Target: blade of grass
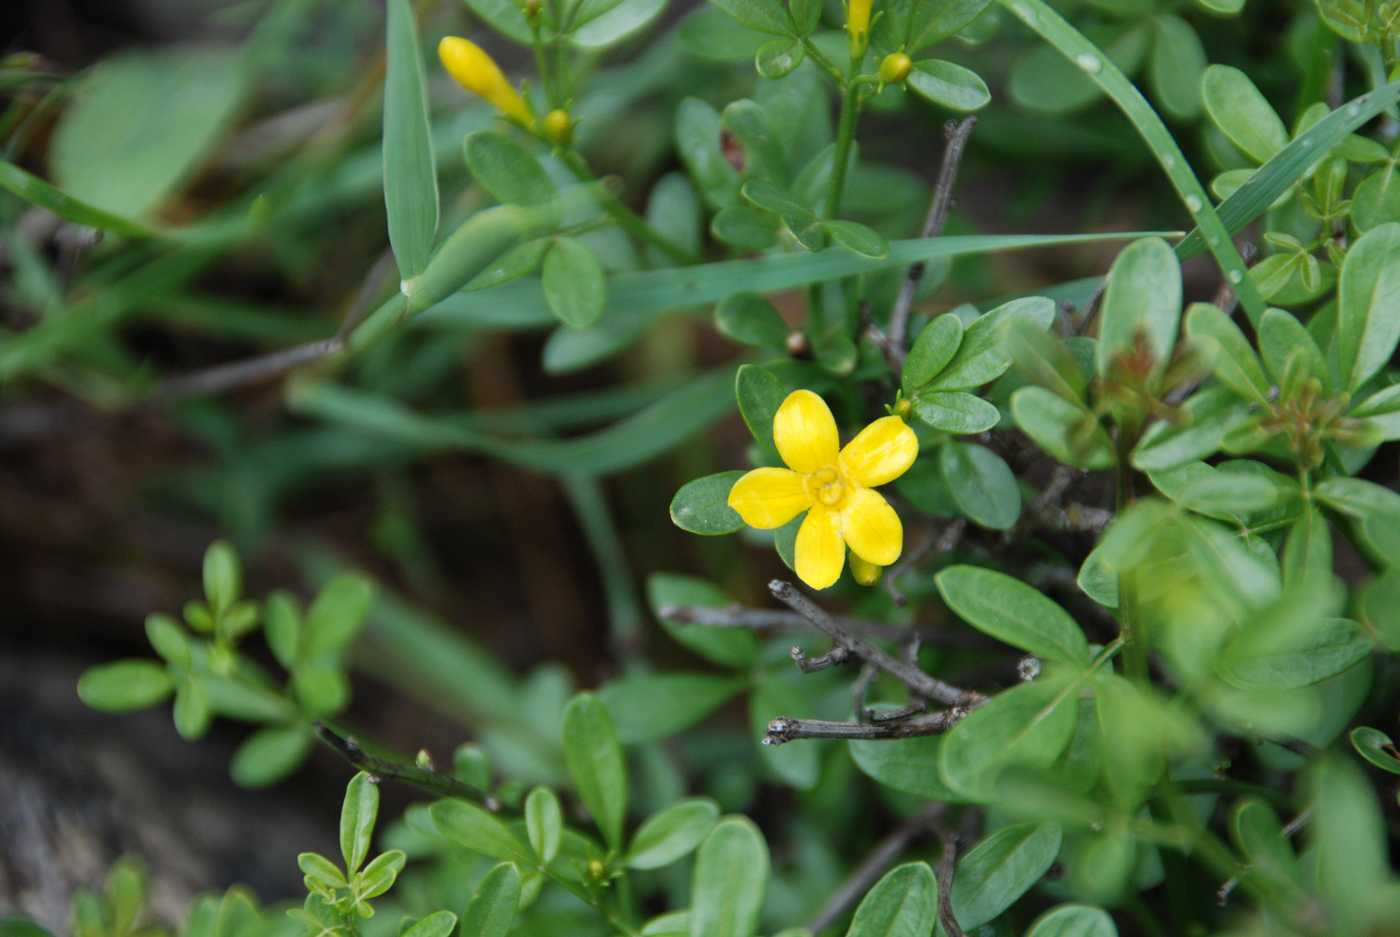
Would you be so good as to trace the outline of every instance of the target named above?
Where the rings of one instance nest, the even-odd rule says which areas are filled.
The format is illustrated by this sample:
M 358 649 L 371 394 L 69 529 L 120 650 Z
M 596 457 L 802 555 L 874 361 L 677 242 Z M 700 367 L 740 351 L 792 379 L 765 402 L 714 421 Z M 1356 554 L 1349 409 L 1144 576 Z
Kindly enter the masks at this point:
M 1215 210 L 1210 198 L 1190 167 L 1182 151 L 1159 116 L 1141 93 L 1102 51 L 1042 0 L 999 0 L 1022 22 L 1077 66 L 1123 111 L 1154 155 L 1195 222 L 1226 278 L 1239 295 L 1240 301 L 1251 321 L 1257 324 L 1266 307 L 1229 232 Z

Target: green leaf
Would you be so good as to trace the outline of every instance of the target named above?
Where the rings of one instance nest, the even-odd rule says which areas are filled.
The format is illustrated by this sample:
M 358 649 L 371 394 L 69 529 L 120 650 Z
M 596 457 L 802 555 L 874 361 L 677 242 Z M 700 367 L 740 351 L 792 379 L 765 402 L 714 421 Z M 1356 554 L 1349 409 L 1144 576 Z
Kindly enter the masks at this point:
M 1009 576 L 992 570 L 969 566 L 954 566 L 942 570 L 934 579 L 940 593 L 949 607 L 970 624 L 989 635 L 1044 659 L 1059 661 L 1078 667 L 1084 666 L 1090 658 L 1087 641 L 1078 625 L 1060 606 L 1029 586 Z
M 773 448 L 773 422 L 777 412 L 787 395 L 787 389 L 773 371 L 758 365 L 746 364 L 740 366 L 735 376 L 735 394 L 741 416 L 756 441 L 769 448 Z
M 454 913 L 444 910 L 440 910 L 427 915 L 420 919 L 404 930 L 400 937 L 450 937 L 456 928 L 458 919 Z
M 1020 388 L 1010 397 L 1011 411 L 1017 426 L 1044 450 L 1057 460 L 1071 466 L 1088 469 L 1109 469 L 1116 463 L 1116 457 L 1112 441 L 1092 413 L 1043 388 L 1034 386 Z
M 506 937 L 514 924 L 520 902 L 522 886 L 520 874 L 516 866 L 508 862 L 504 862 L 492 868 L 482 879 L 462 918 L 461 934 L 473 937 Z
M 548 304 L 557 317 L 568 326 L 583 330 L 598 321 L 606 307 L 606 279 L 601 264 L 591 250 L 573 238 L 559 236 L 545 256 L 542 269 L 542 287 Z
M 901 388 L 906 396 L 911 396 L 919 389 L 933 380 L 951 361 L 962 344 L 964 329 L 961 319 L 955 313 L 945 313 L 930 321 L 919 334 L 905 360 L 901 374 Z
M 1352 730 L 1348 736 L 1357 753 L 1374 766 L 1392 774 L 1400 774 L 1400 754 L 1393 741 L 1387 734 L 1369 726 L 1361 726 Z
M 1352 244 L 1342 266 L 1339 289 L 1336 352 L 1344 390 L 1353 393 L 1390 360 L 1400 339 L 1400 222 L 1375 227 Z
M 439 832 L 449 840 L 476 853 L 505 862 L 512 862 L 531 868 L 536 864 L 534 853 L 526 843 L 521 842 L 501 820 L 476 804 L 461 799 L 447 799 L 433 804 L 429 809 L 430 815 Z
M 379 794 L 377 781 L 370 775 L 360 770 L 351 780 L 347 786 L 342 808 L 340 823 L 340 846 L 347 874 L 353 874 L 358 871 L 368 855 L 379 808 Z
M 805 49 L 800 39 L 796 37 L 784 37 L 765 42 L 758 50 L 755 57 L 755 69 L 761 77 L 771 80 L 781 79 L 789 74 L 802 64 L 805 57 Z
M 191 660 L 191 648 L 189 639 L 184 629 L 171 616 L 156 613 L 146 616 L 145 627 L 147 637 L 153 648 L 166 662 L 177 667 L 188 667 Z
M 389 240 L 402 280 L 409 280 L 424 270 L 431 255 L 439 219 L 439 197 L 423 65 L 413 10 L 408 0 L 388 0 L 386 45 L 387 67 L 385 78 L 383 118 L 383 178 Z
M 264 605 L 263 616 L 263 625 L 268 645 L 277 661 L 286 669 L 291 669 L 299 659 L 301 640 L 301 613 L 296 598 L 288 592 L 279 590 L 269 595 Z
M 549 203 L 555 196 L 556 190 L 534 154 L 505 134 L 488 130 L 481 130 L 466 136 L 463 142 L 464 159 L 473 178 L 498 201 L 504 204 L 539 205 Z
M 532 847 L 542 863 L 547 865 L 558 854 L 563 827 L 562 810 L 557 796 L 549 788 L 537 787 L 530 792 L 525 803 L 525 816 L 528 836 Z
M 78 682 L 77 691 L 79 697 L 89 707 L 107 712 L 124 712 L 149 707 L 167 698 L 175 689 L 175 683 L 162 664 L 145 659 L 130 659 L 94 666 L 84 671 Z
M 1206 53 L 1196 32 L 1186 21 L 1175 15 L 1165 14 L 1153 18 L 1153 47 L 1148 63 L 1148 77 L 1156 101 L 1169 116 L 1182 121 L 1195 120 L 1201 108 L 1200 85 L 1207 63 Z
M 733 205 L 722 208 L 711 220 L 710 227 L 711 234 L 720 242 L 739 251 L 754 252 L 765 250 L 777 242 L 781 220 L 771 213 L 753 208 L 747 205 Z
M 722 675 L 675 673 L 646 673 L 628 675 L 609 682 L 597 690 L 597 696 L 607 707 L 616 726 L 619 741 L 626 746 L 658 741 L 677 734 L 695 725 L 745 687 L 742 680 Z
M 1118 937 L 1118 932 L 1111 916 L 1102 909 L 1086 905 L 1066 904 L 1057 907 L 1040 916 L 1027 931 L 1025 937 Z
M 1097 362 L 1100 375 L 1109 375 L 1120 358 L 1132 359 L 1143 346 L 1151 354 L 1153 374 L 1160 373 L 1170 359 L 1175 343 L 1181 315 L 1182 285 L 1179 261 L 1164 240 L 1153 238 L 1136 242 L 1123 250 L 1113 262 L 1102 304 L 1100 336 L 1097 348 Z
M 215 616 L 220 616 L 229 609 L 240 596 L 242 587 L 242 573 L 239 558 L 233 547 L 225 541 L 214 541 L 205 552 L 203 562 L 203 582 L 206 599 Z
M 660 868 L 672 864 L 688 854 L 703 842 L 716 825 L 719 815 L 719 807 L 709 799 L 697 798 L 680 801 L 644 821 L 633 837 L 626 854 L 625 863 L 630 868 L 643 870 Z
M 729 817 L 719 822 L 700 846 L 695 863 L 691 886 L 691 907 L 688 924 L 689 937 L 753 937 L 769 875 L 769 852 L 762 834 L 749 819 L 741 817 Z
M 952 359 L 936 376 L 928 386 L 934 390 L 963 390 L 979 387 L 993 381 L 1007 371 L 1012 363 L 1005 339 L 1007 329 L 1022 325 L 1044 332 L 1050 328 L 1056 315 L 1054 301 L 1043 297 L 1028 297 L 1011 301 L 981 316 L 965 329 L 962 339 Z
M 1047 823 L 1014 824 L 995 831 L 958 859 L 951 896 L 953 910 L 958 923 L 966 930 L 977 928 L 999 916 L 1044 876 L 1053 864 L 1059 852 L 1062 838 L 1059 824 Z
M 1239 69 L 1223 65 L 1210 65 L 1201 78 L 1201 95 L 1206 112 L 1213 122 L 1239 149 L 1258 163 L 1263 163 L 1274 157 L 1287 145 L 1289 136 L 1283 121 L 1248 76 Z
M 328 888 L 343 888 L 347 886 L 347 882 L 341 870 L 331 861 L 318 853 L 312 852 L 304 852 L 297 855 L 297 865 L 304 875 L 321 885 Z
M 1048 768 L 1059 756 L 1074 735 L 1078 706 L 1077 698 L 1064 683 L 1042 677 L 1002 692 L 972 711 L 944 736 L 940 752 L 939 771 L 945 783 L 962 797 L 976 802 L 995 800 L 997 779 L 1002 771 L 1013 766 L 1035 770 Z
M 928 102 L 962 113 L 977 111 L 986 106 L 991 100 L 990 92 L 985 82 L 976 72 L 951 62 L 935 59 L 926 59 L 915 62 L 907 78 L 908 87 Z
M 938 884 L 930 867 L 925 862 L 912 862 L 897 866 L 884 874 L 859 902 L 846 937 L 924 937 L 931 933 L 937 921 L 938 905 Z
M 155 52 L 136 51 L 105 58 L 81 79 L 55 130 L 49 149 L 51 173 L 58 187 L 74 199 L 118 216 L 136 218 L 149 214 L 186 182 L 210 153 L 237 110 L 244 88 L 245 67 L 238 52 L 205 46 L 183 46 Z
M 372 899 L 387 892 L 393 885 L 406 862 L 406 854 L 400 850 L 391 850 L 380 855 L 370 862 L 360 874 L 357 880 L 358 892 L 362 900 Z
M 951 434 L 972 434 L 985 432 L 1000 423 L 1000 412 L 997 407 L 974 395 L 961 392 L 939 392 L 931 391 L 914 396 L 912 405 L 914 414 L 932 428 Z
M 890 244 L 882 234 L 867 226 L 856 222 L 844 220 L 822 222 L 822 228 L 829 233 L 835 243 L 861 256 L 873 259 L 880 259 L 889 255 Z
M 940 448 L 939 465 L 954 501 L 962 512 L 977 525 L 996 530 L 1010 530 L 1020 516 L 1021 498 L 1015 477 L 1002 458 L 981 445 L 948 441 Z
M 365 577 L 349 573 L 337 576 L 320 591 L 307 613 L 305 624 L 304 650 L 306 659 L 311 660 L 343 651 L 358 633 L 371 606 L 373 598 L 373 586 Z
M 929 800 L 958 801 L 963 799 L 942 782 L 938 769 L 941 740 L 937 735 L 904 739 L 850 742 L 849 747 L 852 758 L 862 772 L 889 788 Z
M 721 608 L 735 604 L 729 596 L 710 583 L 698 578 L 671 574 L 659 573 L 651 576 L 647 583 L 648 600 L 653 613 L 672 637 L 695 653 L 721 666 L 744 668 L 751 665 L 757 652 L 757 640 L 753 633 L 744 629 L 723 629 L 675 621 L 663 613 L 674 607 Z
M 771 303 L 764 297 L 751 293 L 739 293 L 726 298 L 716 306 L 714 314 L 716 326 L 721 333 L 739 343 L 774 350 L 785 350 L 790 328 Z
M 252 789 L 267 787 L 290 775 L 305 760 L 315 740 L 308 728 L 302 725 L 263 728 L 250 736 L 237 749 L 230 764 L 230 775 L 237 785 Z
M 622 750 L 612 718 L 604 702 L 592 694 L 584 693 L 574 697 L 564 711 L 562 732 L 565 763 L 583 802 L 610 848 L 617 849 L 622 847 L 622 829 L 627 805 L 627 779 Z
M 784 5 L 778 0 L 711 0 L 715 5 L 743 24 L 757 31 L 779 35 L 795 35 L 795 28 L 791 18 Z
M 681 529 L 691 533 L 708 536 L 734 533 L 744 527 L 743 519 L 726 503 L 732 486 L 746 473 L 742 471 L 729 471 L 694 479 L 681 487 L 671 501 L 669 512 L 672 522 Z

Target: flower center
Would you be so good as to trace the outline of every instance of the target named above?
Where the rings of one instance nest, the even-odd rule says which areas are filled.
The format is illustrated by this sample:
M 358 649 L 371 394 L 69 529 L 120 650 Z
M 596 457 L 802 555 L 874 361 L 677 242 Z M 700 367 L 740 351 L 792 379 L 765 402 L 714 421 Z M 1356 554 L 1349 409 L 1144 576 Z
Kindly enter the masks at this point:
M 845 485 L 841 475 L 837 470 L 831 467 L 824 467 L 813 473 L 809 478 L 809 483 L 815 498 L 825 506 L 832 507 L 838 506 L 845 498 Z

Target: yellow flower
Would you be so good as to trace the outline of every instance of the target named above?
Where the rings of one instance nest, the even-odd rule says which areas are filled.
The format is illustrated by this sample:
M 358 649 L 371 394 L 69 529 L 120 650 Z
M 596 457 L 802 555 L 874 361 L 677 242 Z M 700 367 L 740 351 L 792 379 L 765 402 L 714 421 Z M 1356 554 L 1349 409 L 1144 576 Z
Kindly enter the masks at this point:
M 915 433 L 897 416 L 886 416 L 871 423 L 841 450 L 834 418 L 822 398 L 808 390 L 791 392 L 779 408 L 773 424 L 774 441 L 787 468 L 761 468 L 748 472 L 733 486 L 727 502 L 749 526 L 764 530 L 782 526 L 806 510 L 795 543 L 796 575 L 811 588 L 824 589 L 835 583 L 842 572 L 847 547 L 863 563 L 883 568 L 897 561 L 902 548 L 902 526 L 896 511 L 873 488 L 894 481 L 912 465 L 919 451 Z M 867 567 L 852 565 L 858 577 L 876 578 Z
M 440 42 L 438 48 L 439 57 L 445 69 L 460 85 L 493 105 L 506 117 L 527 128 L 533 128 L 534 117 L 527 102 L 509 83 L 493 59 L 477 45 L 462 37 L 446 36 Z
M 864 55 L 869 41 L 869 32 L 871 17 L 872 0 L 849 0 L 847 11 L 847 22 L 846 27 L 850 37 L 850 45 L 852 58 L 859 58 Z

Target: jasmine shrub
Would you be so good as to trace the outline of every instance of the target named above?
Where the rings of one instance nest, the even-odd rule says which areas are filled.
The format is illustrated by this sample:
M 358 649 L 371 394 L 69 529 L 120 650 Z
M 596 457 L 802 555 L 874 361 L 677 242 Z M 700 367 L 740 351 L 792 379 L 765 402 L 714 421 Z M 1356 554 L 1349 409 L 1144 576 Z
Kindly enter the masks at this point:
M 266 855 L 306 890 L 290 908 L 235 887 L 197 900 L 181 924 L 148 920 L 148 870 L 133 856 L 72 899 L 76 935 L 687 935 L 1379 935 L 1395 932 L 1400 886 L 1390 862 L 1400 615 L 1397 344 L 1400 338 L 1400 6 L 1370 1 L 725 0 L 667 12 L 664 0 L 467 0 L 466 10 L 388 0 L 379 70 L 346 68 L 334 93 L 347 118 L 280 140 L 279 159 L 223 176 L 233 195 L 201 212 L 181 199 L 273 77 L 320 4 L 268 6 L 240 49 L 122 54 L 70 79 L 23 57 L 8 59 L 6 192 L 12 293 L 36 315 L 0 338 L 5 385 L 107 407 L 161 406 L 221 456 L 170 490 L 227 532 L 204 555 L 202 596 L 145 620 L 153 655 L 94 666 L 76 687 L 87 705 L 112 713 L 168 704 L 180 736 L 198 741 L 219 718 L 253 725 L 229 766 L 234 783 L 260 789 L 289 777 L 319 746 L 345 761 L 338 854 Z M 597 564 L 608 606 L 611 677 L 586 690 L 550 661 L 520 678 L 470 638 L 317 544 L 296 548 L 303 589 L 246 595 L 242 558 L 276 541 L 282 505 L 335 470 L 372 492 L 404 466 L 465 454 L 558 479 Z M 200 273 L 216 265 L 333 256 L 336 208 L 378 211 L 386 221 L 340 322 L 323 331 L 249 303 L 201 306 Z M 591 373 L 589 391 L 465 413 L 456 391 L 464 348 L 489 334 L 543 331 L 542 374 Z M 408 758 L 418 739 L 364 739 L 348 721 L 359 665 L 463 727 L 458 750 Z M 256 356 L 194 372 L 138 369 L 122 345 L 136 316 L 272 346 Z M 671 453 L 669 520 L 692 540 L 641 520 L 620 528 L 602 480 Z M 111 149 L 108 116 L 178 80 L 199 104 Z M 271 381 L 290 418 L 271 428 L 228 392 Z M 387 553 L 419 583 L 425 542 L 408 522 Z M 61 265 L 27 238 L 40 220 L 81 246 Z M 415 799 L 401 814 L 380 816 L 379 785 L 402 785 Z M 667 501 L 637 473 L 628 495 L 658 519 Z M 992 210 L 953 211 L 956 193 L 997 190 Z M 18 916 L 0 923 L 2 937 L 50 933 Z M 378 134 L 355 136 L 383 91 Z M 515 384 L 501 354 L 474 361 Z M 59 112 L 48 143 L 34 129 L 48 108 Z M 1053 219 L 1053 235 L 1022 231 L 1026 218 Z M 318 12 L 349 30 L 342 4 Z

